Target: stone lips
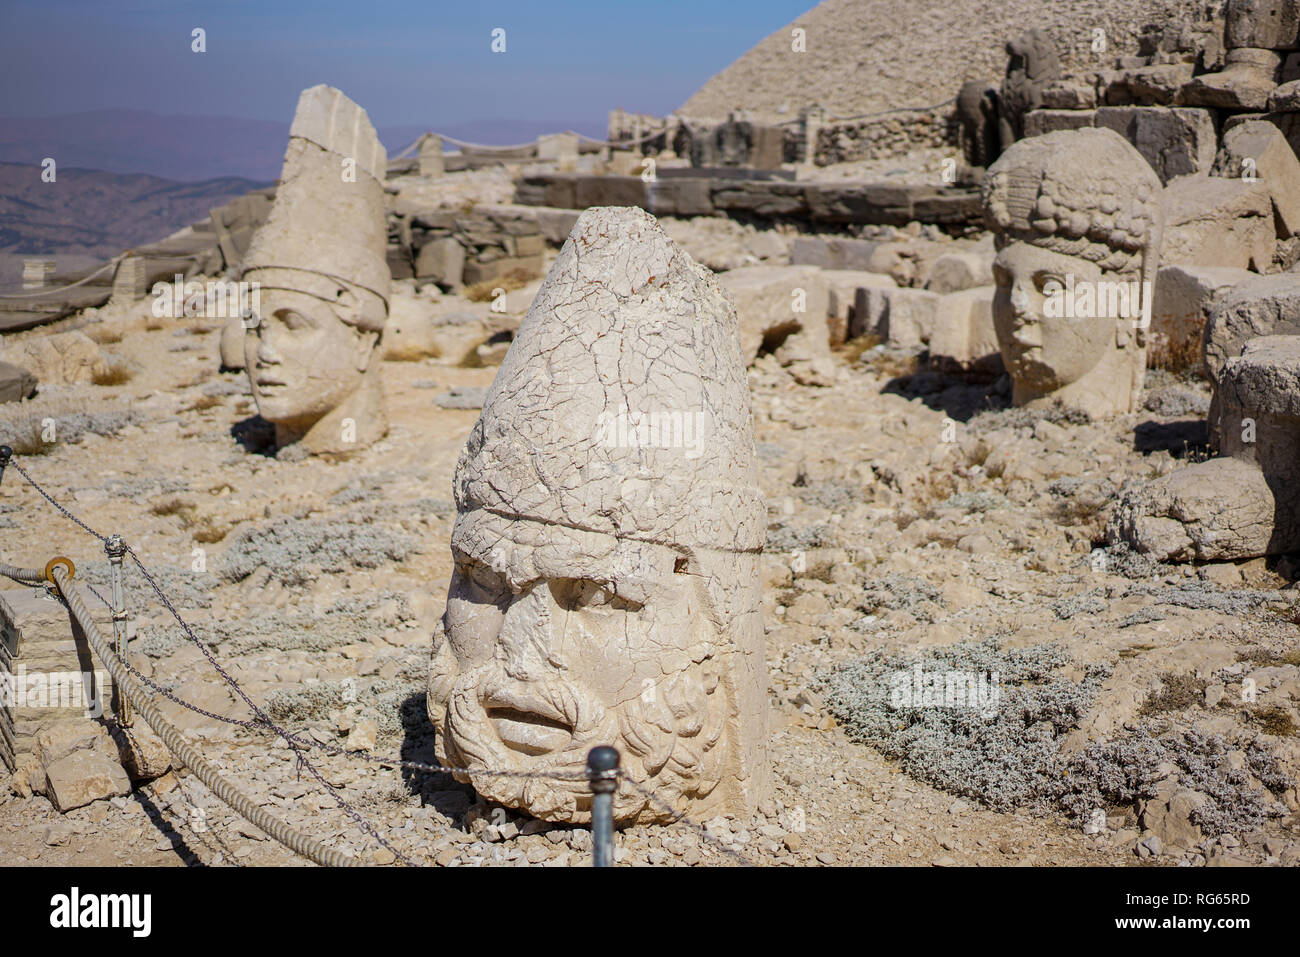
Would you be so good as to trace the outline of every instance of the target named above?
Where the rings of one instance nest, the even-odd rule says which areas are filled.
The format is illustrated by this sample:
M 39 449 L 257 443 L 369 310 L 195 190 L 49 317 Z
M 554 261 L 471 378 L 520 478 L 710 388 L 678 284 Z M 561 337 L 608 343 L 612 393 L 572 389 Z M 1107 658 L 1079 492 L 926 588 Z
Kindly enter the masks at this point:
M 765 509 L 757 478 L 750 400 L 735 311 L 710 273 L 677 248 L 650 215 L 637 208 L 599 207 L 583 212 L 524 320 L 485 401 L 483 411 L 459 459 L 455 483 L 456 504 L 462 513 L 480 508 L 508 516 L 669 546 L 759 552 L 765 537 Z M 671 441 L 650 444 L 611 434 L 609 423 L 619 417 L 702 413 L 704 426 L 698 457 Z

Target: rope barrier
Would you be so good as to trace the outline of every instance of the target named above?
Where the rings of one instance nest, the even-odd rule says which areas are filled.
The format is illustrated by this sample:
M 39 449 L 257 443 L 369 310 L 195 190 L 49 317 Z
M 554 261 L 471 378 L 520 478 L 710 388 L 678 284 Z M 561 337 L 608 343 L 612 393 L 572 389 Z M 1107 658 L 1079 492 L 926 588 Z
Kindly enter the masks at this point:
M 23 568 L 0 563 L 0 575 L 31 585 L 53 584 L 85 633 L 93 651 L 103 661 L 120 692 L 141 715 L 182 765 L 189 767 L 218 798 L 292 851 L 325 866 L 356 866 L 356 859 L 320 844 L 264 810 L 224 777 L 165 719 L 145 692 L 144 687 L 182 707 L 210 719 L 249 730 L 268 729 L 285 742 L 300 767 L 305 767 L 349 817 L 398 860 L 412 866 L 413 862 L 389 843 L 324 778 L 301 751 L 312 748 L 333 756 L 356 758 L 387 766 L 425 773 L 509 778 L 577 781 L 589 779 L 586 772 L 560 770 L 514 771 L 435 765 L 342 748 L 283 729 L 247 695 L 185 621 L 132 548 L 125 549 L 156 595 L 226 684 L 246 703 L 255 718 L 245 720 L 210 712 L 173 694 L 117 655 L 90 616 L 66 559 L 53 559 L 45 570 Z M 678 823 L 684 824 L 740 864 L 752 863 L 685 814 L 677 811 L 647 787 L 619 769 L 617 777 Z M 89 535 L 105 543 L 109 540 L 59 503 L 10 457 L 0 459 L 0 478 L 9 465 L 50 504 Z M 109 609 L 113 605 L 88 582 L 85 587 Z
M 62 597 L 84 633 L 91 648 L 108 670 L 118 689 L 182 764 L 191 769 L 210 791 L 245 818 L 294 852 L 324 866 L 356 866 L 357 860 L 339 851 L 328 848 L 282 821 L 260 806 L 219 773 L 163 716 L 126 669 L 100 633 L 97 624 L 87 610 L 78 588 L 64 565 L 55 565 L 51 573 Z
M 127 255 L 122 253 L 79 281 L 57 288 L 22 294 L 0 294 L 0 299 L 20 299 L 35 298 L 61 292 L 81 286 L 110 268 L 114 268 L 114 278 L 116 278 L 116 269 Z

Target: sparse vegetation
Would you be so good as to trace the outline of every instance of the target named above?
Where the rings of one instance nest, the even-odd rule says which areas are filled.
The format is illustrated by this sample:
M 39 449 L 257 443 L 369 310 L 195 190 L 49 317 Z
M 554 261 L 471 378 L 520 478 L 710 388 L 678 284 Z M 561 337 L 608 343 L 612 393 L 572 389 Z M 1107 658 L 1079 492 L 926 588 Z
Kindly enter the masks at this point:
M 534 271 L 521 268 L 516 268 L 493 280 L 489 280 L 477 283 L 464 287 L 462 294 L 468 300 L 474 302 L 490 302 L 495 297 L 493 290 L 498 289 L 508 292 L 525 286 L 539 278 L 538 274 Z
M 1167 672 L 1161 675 L 1162 688 L 1148 697 L 1139 710 L 1140 715 L 1150 717 L 1166 712 L 1181 711 L 1203 703 L 1207 680 L 1192 675 L 1171 673 Z

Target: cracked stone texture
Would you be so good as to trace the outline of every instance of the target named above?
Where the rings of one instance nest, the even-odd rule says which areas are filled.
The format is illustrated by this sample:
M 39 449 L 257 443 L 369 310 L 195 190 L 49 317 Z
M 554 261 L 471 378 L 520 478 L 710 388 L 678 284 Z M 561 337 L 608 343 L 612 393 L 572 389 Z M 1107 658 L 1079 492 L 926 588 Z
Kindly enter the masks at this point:
M 624 754 L 624 769 L 688 814 L 747 813 L 768 794 L 763 637 L 759 559 L 765 535 L 765 506 L 757 481 L 752 412 L 735 311 L 712 274 L 676 246 L 651 215 L 637 208 L 597 207 L 583 212 L 518 330 L 457 465 L 454 483 L 458 515 L 451 542 L 455 568 L 442 630 L 435 635 L 428 701 L 442 759 L 450 765 L 521 771 L 581 771 L 590 747 L 614 742 Z M 479 793 L 547 821 L 588 821 L 585 783 L 471 775 Z M 668 820 L 671 812 L 624 785 L 615 798 L 619 820 Z
M 246 257 L 243 280 L 260 284 L 260 321 L 244 337 L 245 364 L 260 414 L 276 425 L 278 445 L 300 441 L 309 451 L 327 455 L 346 455 L 379 440 L 388 431 L 375 351 L 387 319 L 391 280 L 386 258 L 387 232 L 383 186 L 378 177 L 385 168 L 386 154 L 364 110 L 335 88 L 319 85 L 303 91 L 298 102 L 276 198 L 265 224 L 256 231 Z

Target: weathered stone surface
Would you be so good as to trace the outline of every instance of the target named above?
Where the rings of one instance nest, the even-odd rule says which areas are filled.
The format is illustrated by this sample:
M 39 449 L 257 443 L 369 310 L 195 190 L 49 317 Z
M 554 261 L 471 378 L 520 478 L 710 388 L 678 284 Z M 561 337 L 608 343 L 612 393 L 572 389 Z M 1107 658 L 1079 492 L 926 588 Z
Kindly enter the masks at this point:
M 241 371 L 245 369 L 245 356 L 244 351 L 246 332 L 244 320 L 236 316 L 232 316 L 225 320 L 222 327 L 219 344 L 220 369 L 225 370 L 236 370 Z
M 991 284 L 993 280 L 992 267 L 995 253 L 992 242 L 985 242 L 969 249 L 942 255 L 931 266 L 925 285 L 925 289 L 941 294 L 951 293 Z
M 1236 408 L 1248 413 L 1263 413 L 1276 416 L 1300 419 L 1300 335 L 1271 335 L 1250 339 L 1240 356 L 1228 360 L 1218 381 L 1225 408 Z M 1238 445 L 1260 444 L 1257 435 L 1254 443 L 1240 443 L 1239 433 L 1233 433 L 1237 438 L 1228 437 L 1229 452 L 1236 452 Z M 1300 473 L 1300 460 L 1295 460 L 1294 471 Z
M 1024 122 L 1024 137 L 1031 137 L 1061 130 L 1069 130 L 1095 126 L 1095 110 L 1086 109 L 1037 109 L 1025 115 Z
M 595 206 L 645 206 L 648 186 L 639 176 L 629 175 L 611 175 L 607 176 L 580 176 L 575 180 L 573 202 L 567 205 L 572 208 L 583 209 Z M 560 205 L 549 203 L 545 205 Z
M 936 307 L 936 319 L 929 340 L 929 352 L 931 363 L 940 368 L 954 368 L 967 371 L 977 371 L 991 375 L 1002 371 L 1002 360 L 993 317 L 993 303 L 996 293 L 995 285 L 967 289 L 942 296 Z
M 1131 69 L 1102 71 L 1098 76 L 1102 102 L 1106 105 L 1117 106 L 1171 106 L 1179 104 L 1182 87 L 1193 78 L 1194 64 L 1185 62 L 1165 64 L 1158 64 Z
M 1294 49 L 1297 44 L 1297 35 L 1300 30 L 1300 5 L 1294 0 L 1234 0 L 1227 5 L 1225 38 L 1229 48 L 1257 48 L 1263 50 Z
M 869 334 L 875 335 L 883 342 L 898 346 L 918 346 L 928 342 L 937 318 L 940 296 L 934 292 L 909 288 L 878 288 L 864 287 L 857 290 L 853 318 L 848 332 L 851 338 Z
M 1214 174 L 1224 177 L 1256 178 L 1268 191 L 1273 204 L 1278 235 L 1285 238 L 1300 233 L 1300 161 L 1279 129 L 1273 124 L 1262 121 L 1250 121 L 1236 125 L 1226 132 L 1215 165 Z
M 37 378 L 25 368 L 10 362 L 0 361 L 0 402 L 11 402 L 18 401 L 29 396 L 35 391 L 37 384 Z
M 1235 110 L 1264 110 L 1272 91 L 1277 87 L 1282 60 L 1278 54 L 1266 49 L 1228 49 L 1224 70 L 1206 74 L 1194 78 L 1184 86 L 1181 95 L 1184 102 L 1189 104 Z
M 1209 380 L 1217 382 L 1227 361 L 1240 355 L 1248 342 L 1256 337 L 1278 335 L 1300 335 L 1300 274 L 1288 273 L 1275 275 L 1250 277 L 1236 284 L 1224 296 L 1211 313 L 1205 334 L 1205 370 Z
M 1091 110 L 1099 106 L 1095 77 L 1063 77 L 1044 86 L 1041 91 L 1042 109 L 1065 110 Z
M 715 212 L 711 194 L 711 180 L 704 178 L 673 177 L 669 178 L 658 178 L 648 186 L 648 209 L 656 215 L 687 216 L 711 215 Z
M 821 270 L 805 266 L 752 266 L 728 271 L 719 275 L 719 282 L 734 304 L 738 320 L 742 354 L 750 364 L 763 352 L 773 352 L 798 380 L 807 384 L 827 384 L 834 374 L 829 351 L 829 334 L 826 322 L 829 306 L 827 282 Z
M 667 812 L 632 789 L 618 788 L 613 807 L 617 820 L 659 821 L 684 811 L 703 819 L 722 812 L 749 816 L 769 792 L 759 558 L 767 516 L 758 482 L 748 390 L 735 313 L 712 274 L 677 249 L 649 215 L 637 209 L 595 209 L 583 214 L 519 329 L 458 463 L 455 482 L 458 516 L 451 540 L 455 564 L 446 613 L 435 636 L 428 699 L 440 760 L 457 767 L 580 772 L 592 745 L 616 744 L 624 768 L 675 810 Z M 587 822 L 586 781 L 503 779 L 471 772 L 467 777 L 485 797 L 549 821 Z M 659 426 L 675 414 L 691 431 Z
M 245 364 L 260 415 L 275 424 L 278 445 L 299 441 L 312 453 L 343 456 L 372 444 L 387 432 L 376 350 L 387 315 L 391 276 L 386 256 L 387 229 L 382 181 L 386 174 L 386 154 L 364 110 L 337 90 L 323 85 L 305 90 L 299 98 L 277 195 L 266 223 L 256 233 L 247 254 L 244 278 L 261 284 L 262 313 L 245 340 Z
M 155 780 L 172 769 L 172 756 L 164 743 L 148 726 L 142 719 L 137 718 L 130 729 L 114 728 L 114 739 L 117 746 L 119 759 L 130 780 L 135 783 Z
M 822 269 L 864 271 L 872 270 L 872 258 L 880 244 L 872 241 L 847 238 L 827 238 L 811 236 L 799 236 L 794 239 L 790 256 L 791 264 L 815 266 Z
M 432 280 L 449 290 L 457 290 L 462 287 L 466 258 L 465 249 L 458 240 L 450 235 L 433 239 L 422 246 L 417 254 L 414 267 L 414 274 L 416 278 Z
M 12 345 L 6 345 L 0 352 L 0 360 L 25 369 L 40 382 L 48 384 L 69 384 L 88 383 L 108 371 L 108 365 L 98 345 L 81 331 L 72 331 L 33 337 Z
M 428 178 L 437 178 L 443 176 L 445 171 L 442 138 L 433 134 L 426 134 L 421 140 L 418 151 L 418 171 L 420 176 Z
M 511 273 L 519 273 L 534 277 L 540 275 L 543 264 L 542 254 L 501 258 L 486 262 L 472 260 L 464 263 L 463 282 L 467 285 L 496 281 Z
M 858 270 L 825 270 L 822 275 L 826 285 L 828 297 L 828 310 L 829 340 L 831 345 L 838 345 L 848 338 L 855 307 L 857 290 L 861 288 L 895 288 L 896 284 L 891 277 L 874 272 Z
M 1168 265 L 1161 268 L 1156 285 L 1152 314 L 1152 333 L 1171 353 L 1182 354 L 1198 351 L 1206 325 L 1215 306 L 1236 284 L 1255 278 L 1257 274 L 1239 268 L 1206 266 Z
M 1140 153 L 1113 130 L 1102 128 L 1053 133 L 1016 143 L 990 170 L 984 186 L 986 218 L 996 240 L 994 318 L 1003 361 L 1013 383 L 1013 401 L 1018 405 L 1059 401 L 1098 418 L 1139 408 L 1146 363 L 1144 301 L 1155 285 L 1159 259 L 1162 219 L 1160 182 Z M 1075 304 L 1065 294 L 1065 287 L 1093 293 Z M 1059 277 L 1052 296 L 1041 277 Z
M 1271 198 L 1264 184 L 1212 177 L 1185 177 L 1171 183 L 1163 193 L 1165 227 L 1161 258 L 1167 264 L 1226 267 L 1263 271 L 1271 265 L 1276 239 Z
M 1125 541 L 1139 551 L 1161 561 L 1220 561 L 1252 558 L 1268 554 L 1274 535 L 1275 497 L 1261 471 L 1251 463 L 1231 458 L 1218 458 L 1185 467 L 1123 494 L 1107 522 L 1109 541 Z
M 713 179 L 711 187 L 711 202 L 715 208 L 722 211 L 747 213 L 764 217 L 802 217 L 808 215 L 809 207 L 805 188 L 802 184 L 783 182 L 737 182 Z
M 1300 78 L 1277 86 L 1271 93 L 1267 102 L 1268 111 L 1283 113 L 1300 111 Z
M 1213 165 L 1218 145 L 1212 116 L 1208 110 L 1201 109 L 1157 107 L 1103 107 L 1096 111 L 1095 126 L 1110 129 L 1125 137 L 1149 163 L 1163 183 L 1168 183 L 1176 177 L 1209 171 Z
M 74 752 L 46 767 L 47 793 L 56 809 L 63 813 L 103 799 L 125 795 L 131 792 L 130 780 L 118 761 L 98 751 L 83 751 Z
M 1206 795 L 1189 789 L 1180 789 L 1167 796 L 1161 795 L 1143 802 L 1140 819 L 1143 829 L 1149 831 L 1161 840 L 1164 845 L 1187 849 L 1195 848 L 1203 839 L 1201 828 L 1192 821 L 1192 813 L 1208 799 Z

